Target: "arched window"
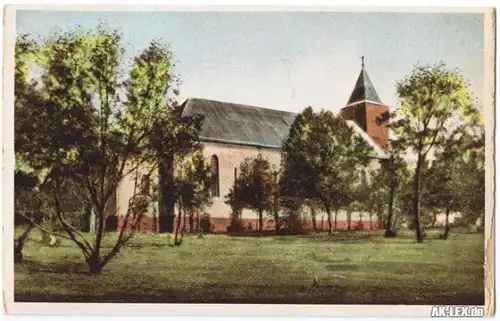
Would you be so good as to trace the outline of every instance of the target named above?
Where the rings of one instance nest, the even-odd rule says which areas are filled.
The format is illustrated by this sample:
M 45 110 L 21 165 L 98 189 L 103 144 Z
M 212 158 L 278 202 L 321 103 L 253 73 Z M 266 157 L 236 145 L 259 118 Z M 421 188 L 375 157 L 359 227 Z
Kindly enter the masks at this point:
M 219 166 L 218 157 L 214 154 L 211 158 L 211 165 L 212 183 L 211 192 L 212 196 L 217 197 L 219 197 L 220 193 L 219 182 Z

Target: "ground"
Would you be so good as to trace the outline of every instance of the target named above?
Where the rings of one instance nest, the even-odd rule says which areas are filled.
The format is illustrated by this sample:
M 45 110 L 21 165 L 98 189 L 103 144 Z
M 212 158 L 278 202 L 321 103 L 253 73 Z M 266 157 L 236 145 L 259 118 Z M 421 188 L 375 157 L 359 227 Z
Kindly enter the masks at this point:
M 450 240 L 441 240 L 430 234 L 424 243 L 417 245 L 409 231 L 397 239 L 383 239 L 381 231 L 373 232 L 339 232 L 331 238 L 325 235 L 295 236 L 237 237 L 208 235 L 203 238 L 188 236 L 180 247 L 168 247 L 169 238 L 164 235 L 138 236 L 97 276 L 89 276 L 78 249 L 66 241 L 57 247 L 43 245 L 33 237 L 24 250 L 25 262 L 15 266 L 15 301 L 76 302 L 107 302 L 263 303 L 358 304 L 484 304 L 483 266 L 484 258 L 484 234 L 452 234 Z M 107 247 L 113 241 L 108 238 Z M 319 284 L 313 285 L 316 277 Z

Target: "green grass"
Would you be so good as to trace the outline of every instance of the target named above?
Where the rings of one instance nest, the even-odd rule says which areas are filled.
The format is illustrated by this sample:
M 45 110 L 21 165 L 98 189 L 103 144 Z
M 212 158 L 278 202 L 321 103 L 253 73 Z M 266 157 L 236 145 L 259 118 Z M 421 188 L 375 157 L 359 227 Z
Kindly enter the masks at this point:
M 412 234 L 403 235 L 395 239 L 385 239 L 378 234 L 360 232 L 339 234 L 332 237 L 322 235 L 307 236 L 253 237 L 206 236 L 201 239 L 194 236 L 186 236 L 181 248 L 168 247 L 167 236 L 136 236 L 104 270 L 101 276 L 89 276 L 79 250 L 66 240 L 58 247 L 45 246 L 36 240 L 36 235 L 25 245 L 25 262 L 15 266 L 15 301 L 62 302 L 110 302 L 259 303 L 330 304 L 484 304 L 483 266 L 484 258 L 484 236 L 480 234 L 452 234 L 450 240 L 439 240 L 430 235 L 422 244 L 415 243 Z M 314 275 L 319 279 L 319 285 L 313 285 Z M 107 246 L 111 246 L 112 240 L 107 240 Z

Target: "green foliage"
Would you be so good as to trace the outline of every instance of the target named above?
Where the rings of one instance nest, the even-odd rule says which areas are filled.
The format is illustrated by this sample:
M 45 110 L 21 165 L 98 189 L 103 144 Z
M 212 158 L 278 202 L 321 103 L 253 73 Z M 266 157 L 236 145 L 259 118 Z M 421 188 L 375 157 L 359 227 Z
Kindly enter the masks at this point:
M 334 116 L 330 111 L 322 111 L 315 114 L 310 106 L 298 115 L 291 127 L 289 136 L 282 146 L 282 164 L 283 172 L 280 179 L 281 193 L 286 198 L 298 198 L 304 200 L 314 200 L 320 202 L 323 210 L 328 213 L 331 226 L 331 211 L 337 211 L 341 208 L 351 203 L 354 199 L 353 193 L 355 184 L 359 181 L 358 171 L 367 165 L 369 148 L 364 140 L 352 130 L 340 116 Z
M 419 206 L 420 200 L 422 171 L 429 153 L 436 154 L 444 151 L 447 147 L 460 143 L 466 133 L 481 122 L 481 117 L 474 105 L 464 77 L 456 71 L 447 69 L 445 64 L 441 63 L 433 66 L 423 65 L 417 65 L 411 74 L 397 84 L 397 91 L 402 105 L 396 111 L 396 117 L 391 126 L 397 138 L 392 142 L 395 152 L 402 153 L 409 151 L 415 154 L 417 160 L 412 185 L 412 214 L 416 229 L 417 241 L 421 242 L 423 238 L 420 227 L 420 211 Z
M 422 190 L 424 207 L 431 208 L 443 213 L 456 212 L 460 212 L 463 218 L 463 222 L 469 222 L 473 224 L 480 216 L 484 214 L 485 188 L 484 151 L 484 136 L 480 136 L 465 141 L 474 141 L 474 148 L 470 144 L 459 146 L 455 145 L 444 152 L 439 154 L 437 158 L 425 171 L 425 177 Z
M 482 120 L 474 105 L 464 77 L 456 71 L 447 69 L 443 62 L 434 66 L 424 65 L 417 65 L 411 74 L 397 84 L 397 91 L 401 101 L 401 106 L 397 109 L 395 121 L 391 125 L 397 138 L 391 143 L 395 149 L 409 148 L 416 154 L 423 156 L 427 155 L 433 148 L 440 148 L 453 137 L 456 133 L 466 129 L 472 123 L 476 124 Z
M 182 209 L 192 214 L 195 212 L 203 211 L 204 209 L 212 204 L 212 196 L 210 192 L 210 188 L 212 180 L 210 166 L 206 162 L 203 155 L 202 150 L 198 150 L 185 159 L 183 163 L 179 166 L 176 177 L 176 183 L 177 199 L 179 204 Z
M 176 102 L 178 80 L 173 73 L 172 54 L 167 47 L 155 41 L 136 57 L 127 76 L 121 68 L 124 49 L 119 32 L 100 26 L 94 30 L 87 33 L 80 32 L 56 33 L 39 45 L 20 36 L 16 48 L 16 158 L 23 167 L 45 174 L 53 197 L 54 211 L 68 238 L 77 244 L 83 253 L 92 273 L 98 273 L 132 236 L 143 215 L 143 210 L 152 199 L 140 187 L 140 183 L 151 178 L 158 168 L 160 159 L 166 155 L 188 155 L 196 145 L 197 135 L 201 127 L 201 118 L 181 118 L 180 109 Z M 135 181 L 125 220 L 131 222 L 130 229 L 123 229 L 114 247 L 106 253 L 101 253 L 102 244 L 107 216 L 117 214 L 110 211 L 110 201 L 120 182 L 129 178 Z M 92 208 L 97 218 L 97 223 L 95 240 L 89 240 L 70 223 L 64 213 L 64 190 L 71 185 L 75 185 L 73 198 Z M 38 84 L 26 82 L 28 73 L 27 68 L 33 58 L 40 71 Z
M 263 227 L 263 215 L 265 211 L 275 212 L 278 205 L 279 196 L 277 193 L 277 169 L 272 166 L 268 159 L 260 155 L 255 158 L 246 158 L 240 165 L 239 175 L 236 180 L 235 184 L 226 197 L 226 203 L 231 205 L 236 211 L 246 208 L 256 211 L 259 216 L 259 229 L 262 233 Z
M 353 211 L 367 212 L 371 219 L 375 216 L 378 222 L 382 223 L 384 221 L 384 217 L 388 202 L 389 194 L 388 173 L 385 168 L 381 168 L 377 169 L 367 170 L 366 175 L 363 171 L 361 183 L 358 185 L 354 192 L 355 200 L 348 208 Z

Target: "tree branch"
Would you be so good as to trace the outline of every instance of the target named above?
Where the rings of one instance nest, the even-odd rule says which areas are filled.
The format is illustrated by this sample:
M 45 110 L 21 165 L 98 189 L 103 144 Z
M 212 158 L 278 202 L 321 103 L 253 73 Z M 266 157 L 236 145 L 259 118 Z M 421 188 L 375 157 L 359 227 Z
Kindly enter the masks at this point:
M 86 238 L 73 227 L 66 222 L 63 217 L 60 208 L 60 204 L 58 194 L 59 190 L 58 186 L 58 182 L 56 182 L 56 186 L 53 194 L 55 202 L 56 208 L 56 214 L 59 220 L 62 224 L 71 238 L 81 249 L 86 257 L 87 259 L 93 251 L 93 250 Z M 80 242 L 75 235 L 77 235 L 82 238 L 84 243 Z
M 424 158 L 425 157 L 432 147 L 433 147 L 437 137 L 443 127 L 446 120 L 446 117 L 443 117 L 443 119 L 441 123 L 440 123 L 436 129 L 431 141 L 431 142 L 428 146 L 427 150 L 423 153 Z

